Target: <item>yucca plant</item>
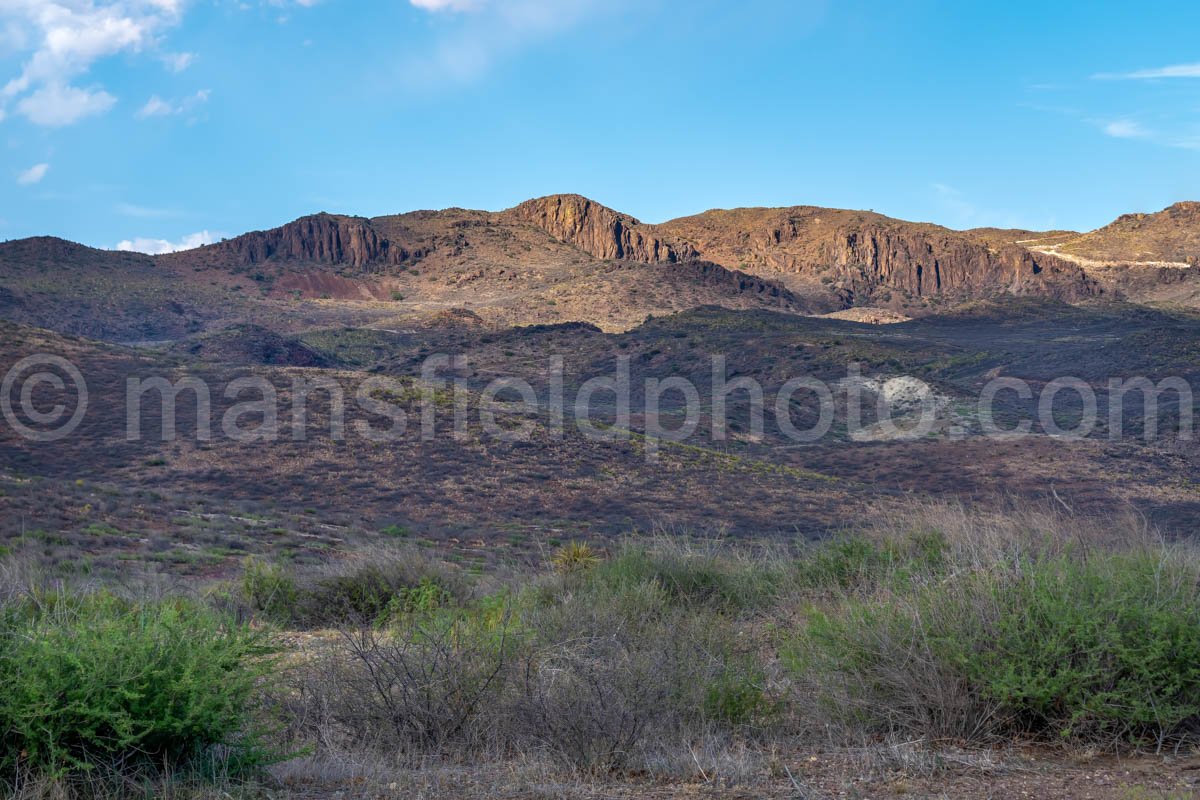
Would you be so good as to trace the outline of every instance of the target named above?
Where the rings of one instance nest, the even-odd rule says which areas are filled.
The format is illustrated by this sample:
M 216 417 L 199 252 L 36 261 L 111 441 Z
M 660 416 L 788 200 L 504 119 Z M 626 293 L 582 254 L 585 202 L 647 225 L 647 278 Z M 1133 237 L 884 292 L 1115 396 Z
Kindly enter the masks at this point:
M 601 561 L 601 556 L 595 549 L 585 542 L 576 541 L 567 543 L 556 550 L 551 559 L 551 563 L 557 571 L 563 574 L 576 574 L 588 571 Z

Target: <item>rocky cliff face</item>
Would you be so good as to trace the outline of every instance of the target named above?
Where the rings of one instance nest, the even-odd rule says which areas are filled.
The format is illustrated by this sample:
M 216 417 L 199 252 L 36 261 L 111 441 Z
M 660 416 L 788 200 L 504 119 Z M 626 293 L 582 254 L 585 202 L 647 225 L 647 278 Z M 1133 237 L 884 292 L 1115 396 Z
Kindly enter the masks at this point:
M 276 229 L 246 234 L 219 245 L 240 263 L 257 264 L 270 260 L 301 261 L 330 264 L 342 264 L 360 268 L 379 263 L 398 263 L 408 254 L 401 248 L 397 248 L 375 231 L 368 220 L 327 214 L 319 214 L 302 218 Z
M 650 263 L 677 263 L 703 259 L 730 269 L 749 270 L 759 275 L 823 276 L 847 290 L 847 298 L 884 286 L 917 297 L 944 295 L 969 296 L 994 292 L 1046 293 L 1072 300 L 1100 293 L 1100 287 L 1076 265 L 1055 257 L 1032 253 L 1016 244 L 995 248 L 956 231 L 929 225 L 906 223 L 873 214 L 804 207 L 789 209 L 745 209 L 714 212 L 658 225 L 646 225 L 578 195 L 558 195 L 528 201 L 506 213 L 518 221 L 538 227 L 555 238 L 573 245 L 598 258 L 635 260 Z
M 579 195 L 554 195 L 524 202 L 507 213 L 514 220 L 536 226 L 555 238 L 573 245 L 593 256 L 602 259 L 624 259 L 649 263 L 672 263 L 690 260 L 696 257 L 695 253 L 685 246 L 673 245 L 654 234 L 651 226 L 643 225 L 634 218 L 624 215 Z
M 1100 287 L 1077 266 L 1063 259 L 1033 253 L 1013 243 L 991 242 L 983 238 L 931 225 L 903 222 L 872 213 L 800 207 L 789 209 L 745 209 L 712 212 L 659 225 L 661 232 L 690 243 L 702 256 L 726 265 L 743 264 L 756 274 L 794 276 L 847 289 L 847 300 L 879 288 L 895 289 L 914 297 L 969 296 L 1002 292 L 1050 294 L 1070 299 L 1095 295 Z
M 867 226 L 837 232 L 816 246 L 816 257 L 810 262 L 793 260 L 789 266 L 794 270 L 816 267 L 833 267 L 841 278 L 861 289 L 880 286 L 901 290 L 917 297 L 944 295 L 970 296 L 997 292 L 1047 294 L 1067 299 L 1079 299 L 1100 293 L 1100 287 L 1075 264 L 1050 256 L 1036 255 L 1016 245 L 993 249 L 974 242 L 953 232 L 929 232 L 881 226 Z

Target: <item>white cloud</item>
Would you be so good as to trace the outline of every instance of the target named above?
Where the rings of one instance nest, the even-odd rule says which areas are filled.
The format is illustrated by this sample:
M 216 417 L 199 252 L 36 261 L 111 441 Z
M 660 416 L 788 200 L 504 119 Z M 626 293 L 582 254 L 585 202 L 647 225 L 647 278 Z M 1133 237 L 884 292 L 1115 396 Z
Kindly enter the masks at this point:
M 1146 69 L 1125 73 L 1101 73 L 1093 75 L 1093 79 L 1106 80 L 1141 80 L 1179 78 L 1200 78 L 1200 63 L 1191 63 L 1172 65 L 1158 68 Z
M 177 115 L 190 112 L 208 101 L 211 93 L 208 89 L 199 91 L 192 95 L 177 101 L 167 101 L 154 94 L 136 114 L 139 119 Z
M 484 0 L 410 0 L 411 4 L 415 7 L 434 12 L 443 11 L 452 11 L 456 12 L 478 10 L 484 5 Z
M 50 166 L 48 163 L 41 163 L 33 166 L 28 169 L 21 172 L 17 178 L 17 183 L 25 186 L 37 184 L 44 178 Z
M 5 57 L 28 49 L 27 35 L 23 28 L 10 20 L 0 22 L 0 57 Z
M 153 255 L 158 255 L 192 249 L 214 243 L 218 237 L 207 230 L 186 235 L 176 242 L 161 239 L 143 238 L 136 238 L 119 242 L 115 249 L 119 251 L 138 252 Z
M 167 53 L 162 56 L 163 61 L 171 71 L 177 73 L 182 72 L 190 66 L 195 59 L 195 54 L 188 52 L 182 52 L 180 53 Z
M 1095 126 L 1106 135 L 1117 139 L 1134 140 L 1154 145 L 1180 149 L 1195 150 L 1200 149 L 1200 137 L 1195 126 L 1189 126 L 1181 123 L 1177 120 L 1161 120 L 1153 127 L 1149 127 L 1135 120 L 1124 118 L 1112 120 L 1088 119 L 1088 123 Z
M 86 74 L 97 61 L 124 52 L 136 52 L 156 46 L 163 31 L 178 22 L 185 0 L 0 0 L 0 21 L 10 33 L 5 35 L 5 42 L 18 42 L 17 51 L 29 53 L 20 74 L 8 81 L 0 91 L 0 108 L 16 100 L 18 111 L 38 125 L 67 125 L 90 115 L 105 112 L 115 103 L 115 98 L 101 88 L 83 89 L 72 84 Z
M 45 85 L 20 100 L 17 104 L 17 110 L 35 124 L 48 127 L 59 127 L 72 124 L 85 117 L 105 113 L 115 104 L 116 98 L 101 89 L 83 89 L 55 82 Z
M 1116 138 L 1148 138 L 1152 133 L 1136 121 L 1125 119 L 1109 122 L 1103 125 L 1104 132 L 1109 136 Z
M 174 113 L 174 107 L 169 103 L 163 100 L 158 96 L 154 94 L 147 102 L 137 113 L 138 118 L 145 118 L 157 116 L 165 116 Z

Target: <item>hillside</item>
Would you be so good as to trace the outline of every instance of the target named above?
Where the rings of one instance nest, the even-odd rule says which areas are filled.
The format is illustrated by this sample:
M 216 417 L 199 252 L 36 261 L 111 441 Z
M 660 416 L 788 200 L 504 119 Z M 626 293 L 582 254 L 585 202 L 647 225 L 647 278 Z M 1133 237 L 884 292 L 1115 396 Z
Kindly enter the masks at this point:
M 1058 244 L 1056 250 L 1064 254 L 1105 263 L 1124 263 L 1184 267 L 1200 265 L 1200 202 L 1179 202 L 1157 213 L 1123 215 L 1109 225 Z
M 454 208 L 369 218 L 321 213 L 189 251 L 157 257 L 97 250 L 47 237 L 0 244 L 0 318 L 115 341 L 173 340 L 246 322 L 287 334 L 328 325 L 425 325 L 452 309 L 466 309 L 485 326 L 586 322 L 610 331 L 628 330 L 650 317 L 710 305 L 743 310 L 768 309 L 812 316 L 857 308 L 856 319 L 885 320 L 924 316 L 959 302 L 1010 295 L 1046 297 L 1071 302 L 1110 298 L 1200 306 L 1200 284 L 1184 266 L 1200 257 L 1199 204 L 1182 203 L 1156 215 L 1130 215 L 1090 234 L 992 229 L 961 231 L 864 212 L 804 206 L 718 210 L 650 225 L 579 195 L 551 195 L 497 213 Z M 1120 265 L 1131 257 L 1169 261 L 1172 266 L 1133 270 Z
M 990 582 L 1013 564 L 1009 531 L 1123 565 L 1126 543 L 1155 530 L 1169 540 L 1192 535 L 1200 514 L 1200 448 L 1174 434 L 1195 411 L 1190 393 L 1163 393 L 1147 433 L 1140 404 L 1114 404 L 1112 376 L 1200 380 L 1200 315 L 1061 292 L 1048 268 L 1004 287 L 949 268 L 955 252 L 1003 282 L 1005 241 L 1026 231 L 955 232 L 852 212 L 744 210 L 651 227 L 581 199 L 562 198 L 499 214 L 454 210 L 369 219 L 322 215 L 162 259 L 98 251 L 51 239 L 0 246 L 10 311 L 90 338 L 0 320 L 0 366 L 8 425 L 0 421 L 0 576 L 36 576 L 50 586 L 144 587 L 173 615 L 185 596 L 267 633 L 285 625 L 279 659 L 302 700 L 324 686 L 372 699 L 368 673 L 345 673 L 361 653 L 429 653 L 467 633 L 515 660 L 498 685 L 515 698 L 536 669 L 631 663 L 591 644 L 632 641 L 646 666 L 619 684 L 636 692 L 687 667 L 726 682 L 730 663 L 779 696 L 733 720 L 715 705 L 725 735 L 742 737 L 747 719 L 814 718 L 810 687 L 843 687 L 841 667 L 796 693 L 793 678 L 763 680 L 782 656 L 775 633 L 803 628 L 812 609 L 915 608 L 928 588 L 955 593 L 976 582 L 984 545 L 1000 555 L 983 565 Z M 930 273 L 947 277 L 927 295 L 892 288 L 918 312 L 911 316 L 868 306 L 818 313 Z M 829 754 L 826 723 L 802 779 L 841 797 L 847 766 Z M 304 797 L 337 794 L 350 779 L 363 797 L 397 797 L 397 781 L 380 786 L 320 764 L 322 780 L 302 782 Z M 1047 394 L 1050 382 L 1067 374 L 1096 393 L 1097 428 L 1081 439 L 1053 432 L 1087 425 L 1076 393 Z M 1089 582 L 1088 591 L 1079 607 L 1105 620 L 1128 598 Z M 620 392 L 601 388 L 578 410 L 584 388 L 629 373 L 629 432 L 620 430 Z M 757 244 L 737 232 L 768 219 L 795 221 L 795 231 Z M 1026 382 L 1031 393 L 1002 392 L 987 415 L 975 401 L 995 377 Z M 389 730 L 374 713 L 325 729 L 352 738 Z M 796 771 L 772 793 L 739 777 L 735 796 L 795 797 Z M 999 775 L 1046 797 L 1046 776 L 1023 767 Z M 1090 762 L 1061 785 L 1117 785 Z M 1152 764 L 1155 787 L 1185 786 L 1189 771 Z M 513 738 L 528 722 L 507 707 L 489 725 Z M 177 414 L 153 387 L 132 406 L 131 387 L 160 385 L 176 383 Z M 730 269 L 713 260 L 758 253 L 777 265 Z M 1155 587 L 1164 562 L 1154 559 L 1125 586 Z M 838 266 L 848 236 L 874 261 Z M 611 796 L 612 775 L 590 776 L 588 799 Z M 969 797 L 940 770 L 920 784 Z M 427 375 L 431 354 L 456 354 L 462 361 Z M 470 676 L 473 662 L 454 654 L 444 674 Z M 766 746 L 792 742 L 790 728 L 766 727 Z M 963 779 L 995 793 L 991 766 Z M 186 627 L 170 653 L 190 653 L 198 645 Z M 795 378 L 823 381 L 826 392 L 793 389 Z M 429 708 L 459 702 L 455 682 Z M 675 691 L 636 701 L 662 710 Z M 392 652 L 372 644 L 408 630 Z M 58 437 L 60 422 L 78 411 L 78 426 Z M 838 223 L 831 237 L 813 231 L 827 218 Z M 687 713 L 709 702 L 680 694 Z M 898 581 L 872 594 L 876 573 Z M 607 690 L 594 701 L 600 714 L 613 703 Z M 678 752 L 697 759 L 692 733 Z M 885 414 L 910 435 L 890 434 Z M 844 284 L 856 274 L 869 294 Z M 214 685 L 225 699 L 228 671 Z M 876 705 L 889 720 L 896 702 Z M 896 664 L 914 663 L 906 646 Z

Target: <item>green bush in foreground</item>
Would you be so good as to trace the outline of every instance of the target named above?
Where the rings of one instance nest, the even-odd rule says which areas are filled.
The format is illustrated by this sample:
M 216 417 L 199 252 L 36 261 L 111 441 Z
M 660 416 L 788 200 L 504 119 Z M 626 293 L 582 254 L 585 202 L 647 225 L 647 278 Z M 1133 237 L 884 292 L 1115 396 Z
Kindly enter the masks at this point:
M 813 614 L 797 645 L 793 664 L 845 721 L 857 726 L 969 738 L 1016 734 L 1099 743 L 1155 743 L 1187 732 L 1200 722 L 1200 571 L 1194 563 L 1161 551 L 1128 554 L 1110 553 L 1084 558 L 1067 554 L 987 572 L 959 573 L 912 588 L 886 588 L 864 599 L 846 599 L 829 610 Z
M 1062 558 L 1033 566 L 1010 587 L 990 586 L 997 616 L 983 629 L 990 640 L 961 655 L 968 674 L 993 698 L 1016 716 L 1016 723 L 1031 730 L 1069 736 L 1151 739 L 1176 732 L 1200 719 L 1200 578 L 1195 566 L 1174 563 L 1153 554 L 1112 555 L 1083 562 Z
M 4 607 L 0 639 L 0 782 L 22 774 L 58 776 L 99 767 L 169 769 L 190 767 L 222 745 L 235 763 L 248 768 L 265 757 L 251 717 L 260 683 L 271 667 L 263 637 L 246 628 L 229 624 L 215 613 L 184 600 L 138 604 L 104 595 L 20 602 Z

